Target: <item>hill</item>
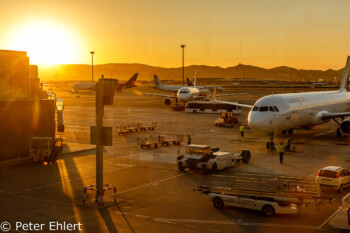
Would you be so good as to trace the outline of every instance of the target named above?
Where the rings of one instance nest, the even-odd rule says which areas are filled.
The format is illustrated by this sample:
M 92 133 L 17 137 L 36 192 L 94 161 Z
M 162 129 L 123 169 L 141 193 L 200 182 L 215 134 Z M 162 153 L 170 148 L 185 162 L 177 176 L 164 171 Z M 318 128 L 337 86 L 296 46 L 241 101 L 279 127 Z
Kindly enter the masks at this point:
M 230 79 L 234 78 L 241 79 L 254 79 L 271 80 L 294 81 L 316 81 L 322 78 L 324 82 L 329 81 L 333 81 L 335 76 L 339 80 L 342 76 L 343 69 L 337 70 L 330 69 L 325 71 L 317 70 L 310 70 L 296 69 L 284 66 L 277 67 L 269 69 L 248 65 L 239 64 L 236 66 L 224 68 L 216 66 L 194 65 L 185 67 L 185 77 L 193 78 L 196 70 L 197 72 L 197 78 L 223 78 Z M 153 74 L 157 74 L 161 80 L 174 80 L 178 81 L 182 79 L 182 67 L 172 68 L 157 67 L 141 64 L 112 63 L 110 64 L 94 65 L 94 81 L 104 73 L 105 78 L 115 78 L 121 80 L 128 80 L 134 73 L 138 72 L 139 76 L 138 80 L 148 81 L 153 80 Z M 39 67 L 39 78 L 44 81 L 72 80 L 79 81 L 87 81 L 91 80 L 91 65 L 78 64 L 76 65 L 62 65 L 43 67 Z

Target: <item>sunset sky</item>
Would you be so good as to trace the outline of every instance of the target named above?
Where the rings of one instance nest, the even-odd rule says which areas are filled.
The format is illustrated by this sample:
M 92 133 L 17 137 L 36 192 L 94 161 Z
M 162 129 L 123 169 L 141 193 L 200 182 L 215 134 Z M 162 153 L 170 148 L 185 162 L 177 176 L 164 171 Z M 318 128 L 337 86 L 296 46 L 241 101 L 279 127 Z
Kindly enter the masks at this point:
M 28 51 L 32 64 L 91 64 L 90 50 L 95 51 L 94 64 L 115 63 L 138 63 L 166 67 L 181 67 L 181 52 L 180 44 L 186 44 L 185 53 L 185 65 L 204 65 L 228 67 L 241 63 L 270 68 L 283 65 L 305 69 L 341 69 L 350 53 L 350 0 L 295 0 L 291 1 L 275 0 L 181 0 L 174 1 L 162 0 L 98 0 L 0 0 L 0 49 Z

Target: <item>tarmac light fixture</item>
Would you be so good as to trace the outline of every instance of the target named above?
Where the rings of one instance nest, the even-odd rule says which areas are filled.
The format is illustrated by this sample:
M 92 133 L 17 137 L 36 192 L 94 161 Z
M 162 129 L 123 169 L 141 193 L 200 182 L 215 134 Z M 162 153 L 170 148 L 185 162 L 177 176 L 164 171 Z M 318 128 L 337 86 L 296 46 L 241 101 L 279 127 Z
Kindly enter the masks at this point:
M 112 127 L 103 127 L 104 105 L 113 105 L 113 99 L 115 91 L 117 80 L 113 79 L 104 79 L 103 74 L 96 86 L 96 127 L 91 125 L 90 130 L 90 144 L 96 144 L 96 202 L 98 203 L 98 207 L 102 207 L 104 205 L 103 196 L 105 190 L 102 188 L 104 187 L 103 180 L 103 150 L 104 146 L 112 146 Z
M 184 48 L 187 46 L 185 45 L 181 45 L 182 51 L 182 86 L 184 86 Z
M 93 55 L 96 53 L 94 51 L 90 51 L 90 53 L 92 56 L 92 83 L 91 83 L 93 86 Z

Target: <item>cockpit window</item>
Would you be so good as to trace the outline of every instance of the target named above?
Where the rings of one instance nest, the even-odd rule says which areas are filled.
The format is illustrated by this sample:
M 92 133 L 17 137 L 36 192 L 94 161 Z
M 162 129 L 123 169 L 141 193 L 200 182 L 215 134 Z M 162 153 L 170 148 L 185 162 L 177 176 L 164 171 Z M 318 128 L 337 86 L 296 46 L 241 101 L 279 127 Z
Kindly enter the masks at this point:
M 268 107 L 267 106 L 263 106 L 259 108 L 259 112 L 264 112 L 268 111 Z
M 269 111 L 275 112 L 275 109 L 271 106 L 269 106 Z
M 259 107 L 258 106 L 254 106 L 252 110 L 253 111 L 259 111 Z
M 279 112 L 279 109 L 275 106 L 273 106 L 276 112 Z
M 185 93 L 183 94 L 187 93 L 185 94 L 189 93 L 188 90 L 181 90 L 180 93 Z

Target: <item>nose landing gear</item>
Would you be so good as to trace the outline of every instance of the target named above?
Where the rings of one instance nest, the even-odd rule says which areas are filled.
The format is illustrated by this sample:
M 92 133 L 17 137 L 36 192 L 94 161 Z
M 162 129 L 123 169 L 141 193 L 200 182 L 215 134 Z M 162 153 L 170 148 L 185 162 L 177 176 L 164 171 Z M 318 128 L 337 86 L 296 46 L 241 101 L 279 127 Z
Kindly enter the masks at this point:
M 269 140 L 266 144 L 266 148 L 271 150 L 275 150 L 276 149 L 275 144 L 273 141 L 274 135 L 272 132 L 270 135 L 270 142 Z

